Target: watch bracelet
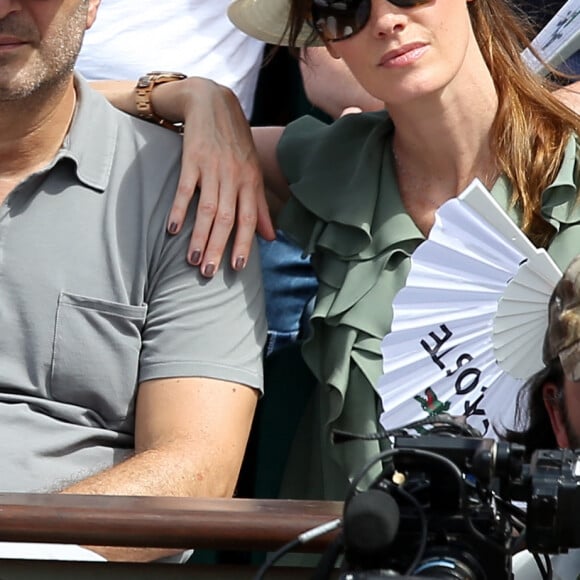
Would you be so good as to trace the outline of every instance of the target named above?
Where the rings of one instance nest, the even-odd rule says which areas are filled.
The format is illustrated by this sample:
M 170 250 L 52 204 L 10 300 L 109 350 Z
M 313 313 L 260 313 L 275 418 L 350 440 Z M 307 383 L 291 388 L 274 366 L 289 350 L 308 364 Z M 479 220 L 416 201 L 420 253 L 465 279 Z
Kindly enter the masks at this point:
M 183 134 L 184 127 L 184 123 L 173 122 L 157 114 L 154 109 L 151 98 L 151 94 L 154 88 L 158 85 L 185 79 L 187 75 L 180 73 L 160 71 L 154 71 L 140 77 L 135 88 L 135 102 L 137 110 L 137 116 L 142 119 L 153 123 L 181 134 Z

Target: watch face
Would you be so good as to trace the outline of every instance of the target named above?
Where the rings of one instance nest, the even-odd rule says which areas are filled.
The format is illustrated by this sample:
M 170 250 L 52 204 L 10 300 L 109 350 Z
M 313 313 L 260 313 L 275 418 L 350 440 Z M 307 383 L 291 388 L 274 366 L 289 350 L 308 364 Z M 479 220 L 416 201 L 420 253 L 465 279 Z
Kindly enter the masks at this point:
M 153 84 L 158 84 L 169 81 L 177 80 L 181 80 L 187 78 L 187 75 L 178 72 L 164 71 L 154 71 L 149 73 L 148 73 L 140 78 L 137 83 L 137 88 L 146 88 Z
M 139 78 L 137 84 L 137 88 L 146 88 L 151 84 L 152 80 L 151 75 L 146 75 Z

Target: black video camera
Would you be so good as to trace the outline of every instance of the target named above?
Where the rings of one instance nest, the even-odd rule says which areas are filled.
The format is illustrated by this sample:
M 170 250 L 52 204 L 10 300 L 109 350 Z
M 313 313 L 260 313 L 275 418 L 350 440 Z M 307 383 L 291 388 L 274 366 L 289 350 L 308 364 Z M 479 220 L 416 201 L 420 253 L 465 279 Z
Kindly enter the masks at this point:
M 461 580 L 512 580 L 512 554 L 525 548 L 534 553 L 563 553 L 580 546 L 580 450 L 544 450 L 535 452 L 529 464 L 523 463 L 524 448 L 519 445 L 478 438 L 428 435 L 417 437 L 403 436 L 393 437 L 393 448 L 379 455 L 376 462 L 382 461 L 382 473 L 366 491 L 353 491 L 345 501 L 342 541 L 344 556 L 342 580 L 368 580 L 382 578 L 431 578 Z M 526 507 L 522 509 L 512 502 L 523 502 Z M 537 557 L 538 566 L 542 566 L 541 558 Z

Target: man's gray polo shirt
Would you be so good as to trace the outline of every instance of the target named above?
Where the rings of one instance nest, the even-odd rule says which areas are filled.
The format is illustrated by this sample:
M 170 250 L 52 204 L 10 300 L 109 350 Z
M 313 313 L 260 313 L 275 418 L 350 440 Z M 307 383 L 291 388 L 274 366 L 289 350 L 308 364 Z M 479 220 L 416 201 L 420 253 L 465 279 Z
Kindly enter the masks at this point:
M 0 491 L 52 491 L 115 464 L 133 451 L 135 389 L 140 381 L 165 377 L 202 376 L 239 382 L 254 388 L 262 389 L 261 351 L 266 332 L 259 260 L 255 250 L 242 274 L 223 266 L 212 280 L 205 280 L 186 261 L 192 218 L 181 236 L 167 235 L 166 225 L 180 170 L 181 138 L 174 133 L 119 113 L 80 79 L 76 79 L 79 99 L 73 124 L 63 147 L 49 167 L 20 184 L 0 207 L 0 455 L 3 464 Z

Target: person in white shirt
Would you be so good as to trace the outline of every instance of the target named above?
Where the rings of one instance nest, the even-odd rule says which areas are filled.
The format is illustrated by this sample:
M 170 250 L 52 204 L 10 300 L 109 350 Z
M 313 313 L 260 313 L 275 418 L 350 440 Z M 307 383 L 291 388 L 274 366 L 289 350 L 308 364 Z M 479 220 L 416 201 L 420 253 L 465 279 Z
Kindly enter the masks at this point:
M 255 90 L 263 55 L 264 43 L 248 36 L 236 28 L 225 15 L 229 0 L 166 0 L 162 3 L 152 0 L 108 0 L 101 5 L 98 19 L 92 29 L 87 32 L 76 68 L 89 80 L 113 80 L 136 79 L 146 72 L 156 70 L 177 70 L 188 75 L 209 78 L 232 89 L 240 101 L 247 118 L 251 117 Z

